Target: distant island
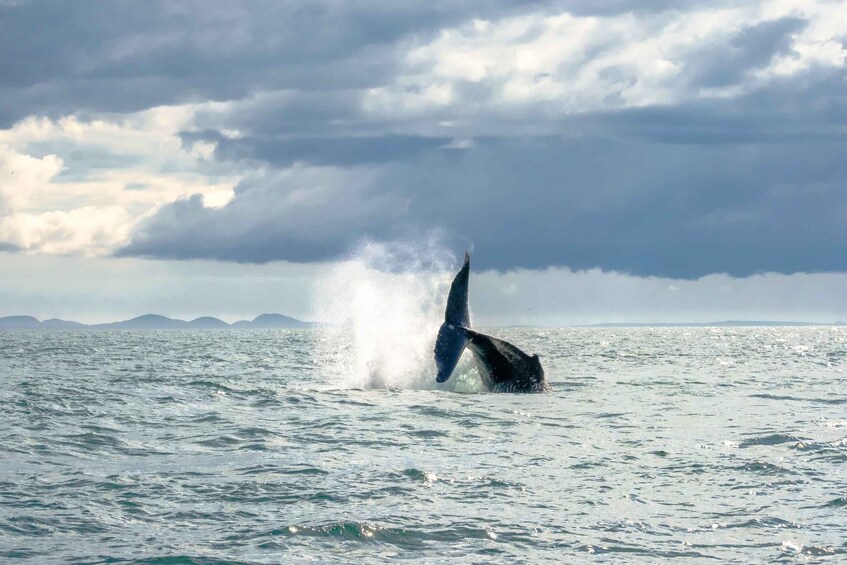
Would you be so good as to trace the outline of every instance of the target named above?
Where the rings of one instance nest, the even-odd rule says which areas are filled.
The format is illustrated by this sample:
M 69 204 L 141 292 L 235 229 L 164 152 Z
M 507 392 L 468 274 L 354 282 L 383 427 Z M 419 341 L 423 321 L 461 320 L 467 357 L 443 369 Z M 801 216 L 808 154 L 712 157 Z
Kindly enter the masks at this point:
M 34 317 L 25 315 L 0 317 L 0 329 L 115 329 L 119 330 L 134 329 L 147 329 L 151 330 L 172 329 L 300 329 L 317 327 L 319 324 L 299 320 L 288 316 L 277 314 L 263 314 L 251 320 L 238 321 L 231 324 L 214 317 L 202 317 L 187 321 L 154 314 L 147 314 L 128 320 L 110 323 L 88 324 L 54 318 L 40 321 Z
M 230 324 L 214 317 L 206 316 L 187 321 L 154 314 L 147 314 L 123 321 L 97 324 L 87 324 L 54 318 L 41 321 L 32 316 L 23 315 L 0 317 L 0 329 L 108 329 L 127 330 L 148 329 L 152 330 L 173 329 L 306 329 L 328 326 L 322 323 L 303 321 L 282 314 L 262 314 L 251 320 L 241 320 Z M 847 322 L 840 321 L 834 322 L 768 321 L 749 321 L 730 320 L 726 321 L 667 323 L 605 323 L 586 325 L 569 325 L 565 327 L 610 328 L 654 328 L 677 327 L 778 327 L 846 326 Z M 515 325 L 502 327 L 520 328 L 537 326 Z

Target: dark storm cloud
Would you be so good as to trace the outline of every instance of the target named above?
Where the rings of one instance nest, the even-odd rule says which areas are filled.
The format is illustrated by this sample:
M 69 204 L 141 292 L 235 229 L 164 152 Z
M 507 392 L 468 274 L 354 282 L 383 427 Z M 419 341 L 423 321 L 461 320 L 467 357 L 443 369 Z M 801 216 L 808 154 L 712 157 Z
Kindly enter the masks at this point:
M 229 129 L 247 133 L 236 138 L 226 136 L 216 129 L 181 132 L 183 143 L 188 146 L 197 141 L 214 142 L 216 159 L 232 161 L 257 160 L 279 167 L 287 166 L 299 161 L 323 165 L 352 165 L 400 160 L 411 157 L 422 151 L 448 144 L 451 139 L 387 133 L 377 125 L 360 117 L 358 93 L 343 91 L 332 93 L 312 93 L 286 92 L 263 96 L 243 102 L 224 114 L 200 112 L 195 120 L 200 124 L 211 122 L 223 130 Z
M 421 41 L 434 36 L 443 28 L 478 18 L 499 18 L 534 11 L 567 11 L 581 15 L 606 15 L 685 9 L 697 3 L 685 1 L 491 0 L 447 0 L 334 2 L 329 0 L 256 0 L 247 4 L 215 0 L 170 1 L 22 0 L 0 4 L 0 126 L 7 126 L 31 114 L 52 116 L 105 112 L 130 112 L 160 105 L 202 100 L 231 100 L 270 90 L 332 91 L 378 85 L 393 73 L 402 50 L 396 46 L 410 37 Z
M 0 5 L 0 128 L 33 114 L 50 116 L 132 112 L 159 105 L 213 100 L 234 102 L 227 109 L 199 111 L 195 131 L 182 132 L 183 142 L 214 141 L 217 164 L 231 164 L 233 175 L 250 171 L 227 206 L 207 209 L 199 196 L 173 201 L 140 225 L 119 255 L 177 258 L 205 258 L 258 263 L 281 259 L 306 262 L 339 257 L 363 239 L 396 240 L 444 229 L 457 248 L 475 245 L 475 267 L 503 269 L 563 266 L 689 278 L 716 272 L 745 275 L 757 272 L 837 271 L 847 269 L 847 165 L 847 104 L 844 67 L 809 68 L 783 80 L 743 83 L 779 56 L 791 55 L 792 36 L 809 24 L 794 17 L 739 27 L 679 55 L 679 80 L 666 84 L 675 103 L 627 109 L 620 90 L 597 91 L 607 111 L 567 114 L 560 99 L 509 105 L 494 102 L 508 79 L 496 74 L 478 82 L 457 80 L 452 84 L 455 101 L 423 112 L 366 113 L 361 105 L 367 88 L 429 86 L 401 81 L 407 49 L 434 39 L 446 27 L 466 24 L 475 17 L 495 19 L 536 12 L 594 15 L 680 13 L 700 5 L 694 2 L 648 1 L 364 1 L 169 2 L 24 0 Z M 602 83 L 638 84 L 638 70 L 622 65 L 600 71 Z M 698 101 L 698 91 L 741 86 L 745 95 Z M 595 49 L 610 49 L 626 39 L 609 37 Z M 598 54 L 587 48 L 579 67 Z M 462 122 L 454 131 L 441 123 Z
M 279 179 L 264 179 L 260 186 L 243 186 L 233 202 L 220 209 L 203 208 L 198 199 L 168 206 L 140 230 L 135 241 L 122 253 L 170 257 L 201 257 L 253 262 L 281 259 L 304 261 L 337 258 L 362 238 L 390 239 L 404 236 L 404 231 L 445 227 L 457 246 L 476 245 L 476 266 L 506 270 L 517 267 L 540 268 L 560 264 L 579 269 L 597 267 L 636 274 L 694 278 L 718 271 L 740 276 L 761 272 L 831 271 L 847 269 L 847 193 L 843 190 L 847 169 L 843 156 L 847 143 L 807 143 L 671 144 L 550 137 L 514 140 L 494 139 L 478 141 L 478 147 L 461 151 L 430 150 L 357 188 L 347 187 L 343 176 L 326 181 L 339 183 L 305 207 L 282 205 L 287 189 Z
M 416 142 L 387 153 L 378 174 L 348 189 L 344 173 L 325 181 L 333 187 L 299 210 L 279 204 L 289 189 L 279 179 L 265 178 L 259 186 L 243 185 L 232 202 L 219 210 L 181 202 L 165 209 L 142 227 L 122 254 L 171 257 L 204 257 L 259 263 L 279 259 L 307 261 L 336 258 L 364 238 L 394 239 L 442 228 L 456 247 L 475 246 L 475 266 L 502 270 L 562 266 L 578 269 L 600 268 L 636 274 L 694 278 L 721 271 L 739 277 L 761 272 L 818 272 L 847 270 L 847 166 L 843 157 L 847 148 L 847 99 L 844 69 L 824 72 L 812 69 L 798 77 L 786 78 L 737 98 L 569 116 L 544 126 L 568 135 L 501 135 L 475 138 L 476 143 L 458 151 Z M 243 146 L 239 152 L 221 151 L 220 158 L 262 160 L 268 164 L 344 162 L 344 140 L 321 138 L 285 143 L 246 138 L 224 142 Z M 494 129 L 513 131 L 539 120 L 529 109 L 525 115 L 514 114 Z M 377 141 L 370 138 L 355 162 L 383 162 Z M 783 22 L 765 43 L 779 52 L 786 29 L 793 29 L 795 22 Z M 756 67 L 769 58 L 758 54 L 736 58 L 737 69 Z M 304 216 L 317 229 L 302 231 L 288 223 Z M 249 119 L 262 124 L 259 107 Z
M 259 0 L 245 4 L 214 0 L 171 2 L 166 0 L 101 2 L 96 0 L 23 0 L 12 3 L 0 3 L 0 86 L 0 125 L 8 125 L 33 113 L 51 116 L 84 112 L 126 112 L 189 101 L 239 99 L 255 92 L 280 89 L 334 90 L 375 85 L 392 72 L 398 51 L 390 46 L 407 36 L 426 37 L 449 25 L 475 17 L 494 16 L 551 4 L 543 1 L 516 2 L 480 0 L 459 3 L 444 1 L 395 2 L 386 0 L 356 2 Z
M 377 137 L 343 138 L 301 138 L 286 140 L 223 139 L 216 144 L 216 156 L 223 159 L 235 160 L 244 159 L 256 159 L 278 166 L 289 166 L 296 162 L 308 162 L 320 165 L 338 165 L 342 166 L 395 161 L 405 159 L 449 143 L 450 139 L 442 139 L 413 136 L 381 136 Z
M 570 117 L 559 125 L 565 132 L 575 130 L 595 135 L 621 139 L 635 139 L 672 144 L 731 144 L 744 143 L 779 144 L 804 142 L 844 141 L 847 122 L 847 89 L 842 88 L 847 78 L 847 73 L 840 71 L 835 73 L 808 74 L 797 79 L 793 77 L 781 81 L 766 89 L 758 89 L 739 99 L 729 100 L 709 100 L 675 106 L 657 106 L 593 113 Z
M 285 256 L 288 260 L 305 262 L 338 256 L 348 250 L 352 239 L 367 236 L 382 240 L 396 237 L 407 215 L 403 193 L 383 190 L 374 180 L 373 172 L 367 169 L 310 169 L 296 168 L 291 171 L 256 174 L 238 184 L 234 200 L 222 208 L 205 208 L 199 195 L 165 206 L 136 233 L 131 244 L 117 254 L 175 258 L 208 258 L 232 261 L 262 263 Z
M 689 59 L 689 79 L 694 86 L 707 87 L 720 87 L 738 83 L 745 73 L 765 66 L 775 56 L 789 52 L 791 47 L 791 34 L 805 27 L 807 21 L 797 18 L 783 18 L 743 28 L 732 35 L 729 39 L 698 46 L 698 52 Z
M 576 269 L 598 267 L 637 274 L 692 278 L 719 271 L 741 276 L 764 271 L 822 271 L 847 269 L 844 241 L 847 234 L 847 196 L 842 192 L 847 170 L 840 157 L 847 144 L 801 144 L 672 145 L 609 141 L 538 139 L 493 144 L 465 154 L 460 165 L 451 167 L 446 163 L 424 165 L 426 187 L 434 192 L 418 213 L 444 223 L 478 244 L 477 265 L 505 269 L 519 266 L 537 268 L 563 264 Z

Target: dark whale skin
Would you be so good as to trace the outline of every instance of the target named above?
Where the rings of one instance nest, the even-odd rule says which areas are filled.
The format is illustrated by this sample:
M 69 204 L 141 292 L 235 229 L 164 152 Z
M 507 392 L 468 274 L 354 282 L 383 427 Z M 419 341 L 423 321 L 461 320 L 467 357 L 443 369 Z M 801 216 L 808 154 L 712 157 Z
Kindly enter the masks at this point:
M 434 349 L 434 354 L 437 370 L 436 382 L 441 383 L 446 382 L 452 374 L 465 348 L 469 348 L 474 356 L 477 368 L 484 385 L 490 392 L 546 392 L 551 390 L 537 354 L 529 355 L 511 343 L 470 329 L 470 320 L 468 304 L 469 270 L 469 254 L 466 252 L 464 263 L 452 282 L 445 311 L 445 320 L 439 329 Z

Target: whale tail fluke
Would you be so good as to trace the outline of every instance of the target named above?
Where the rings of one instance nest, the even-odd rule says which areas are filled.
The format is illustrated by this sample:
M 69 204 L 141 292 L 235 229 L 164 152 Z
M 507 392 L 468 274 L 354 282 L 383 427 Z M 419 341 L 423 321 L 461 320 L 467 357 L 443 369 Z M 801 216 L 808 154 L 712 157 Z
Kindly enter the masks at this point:
M 469 266 L 470 262 L 469 253 L 466 252 L 463 266 L 456 275 L 450 287 L 445 314 L 445 319 L 439 330 L 434 349 L 434 355 L 438 372 L 436 379 L 439 384 L 447 381 L 456 367 L 465 348 L 471 349 L 481 378 L 488 390 L 502 392 L 540 392 L 549 390 L 538 355 L 528 355 L 509 342 L 470 329 L 470 320 L 468 304 Z
M 529 355 L 514 345 L 504 340 L 463 327 L 463 332 L 469 339 L 467 347 L 472 351 L 481 377 L 489 390 L 504 392 L 537 392 L 549 390 L 539 358 L 537 354 Z
M 470 327 L 470 320 L 468 302 L 468 294 L 470 262 L 469 253 L 466 252 L 463 265 L 455 277 L 451 285 L 445 312 L 445 323 L 449 323 L 458 326 Z
M 456 366 L 469 340 L 463 330 L 470 325 L 470 320 L 468 304 L 468 293 L 470 261 L 469 255 L 466 251 L 463 265 L 452 282 L 449 293 L 445 313 L 445 320 L 439 330 L 434 350 L 434 354 L 438 373 L 436 379 L 439 383 L 445 382 L 449 378 Z

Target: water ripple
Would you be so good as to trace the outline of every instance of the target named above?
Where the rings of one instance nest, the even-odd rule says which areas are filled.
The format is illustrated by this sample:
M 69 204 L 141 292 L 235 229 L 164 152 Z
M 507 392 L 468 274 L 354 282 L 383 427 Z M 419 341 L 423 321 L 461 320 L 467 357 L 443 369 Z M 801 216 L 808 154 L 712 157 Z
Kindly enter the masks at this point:
M 847 330 L 828 328 L 734 328 L 542 329 L 497 330 L 501 336 L 539 351 L 555 386 L 552 394 L 525 396 L 478 394 L 469 368 L 460 394 L 432 383 L 431 374 L 381 375 L 366 386 L 319 362 L 328 355 L 354 355 L 332 332 L 4 332 L 0 333 L 0 561 L 42 563 L 174 563 L 385 562 L 395 560 L 468 563 L 489 562 L 838 562 L 847 556 L 843 470 L 847 457 L 843 393 Z

